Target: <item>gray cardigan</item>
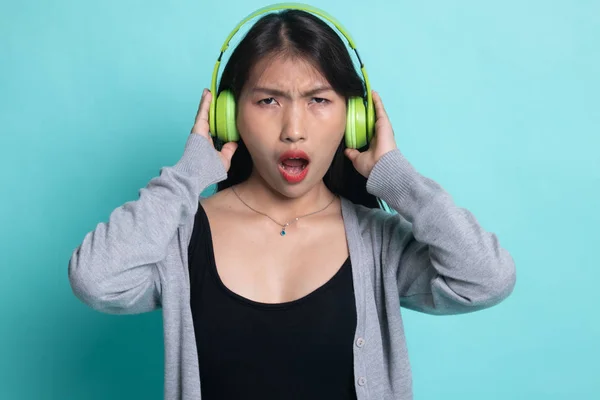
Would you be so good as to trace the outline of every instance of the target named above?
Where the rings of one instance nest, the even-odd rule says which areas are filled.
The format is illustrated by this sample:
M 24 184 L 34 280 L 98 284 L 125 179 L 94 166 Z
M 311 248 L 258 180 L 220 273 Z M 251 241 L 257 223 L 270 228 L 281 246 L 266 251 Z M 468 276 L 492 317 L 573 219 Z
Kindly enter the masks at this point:
M 511 255 L 501 246 L 495 234 L 485 231 L 470 212 L 455 205 L 450 195 L 435 182 L 419 174 L 398 149 L 384 155 L 375 166 L 367 181 L 367 191 L 383 199 L 397 214 L 354 204 L 342 197 L 342 211 L 353 270 L 357 316 L 354 349 L 355 386 L 359 400 L 412 399 L 412 381 L 400 307 L 432 314 L 454 314 L 471 312 L 496 305 L 511 293 L 515 284 L 515 266 Z M 133 314 L 162 308 L 164 326 L 165 362 L 164 399 L 201 399 L 199 368 L 189 299 L 190 293 L 187 259 L 187 250 L 200 194 L 205 188 L 226 178 L 227 174 L 216 152 L 208 140 L 198 134 L 189 134 L 181 159 L 174 166 L 166 167 L 140 191 L 138 200 L 125 203 L 111 213 L 107 222 L 98 224 L 73 252 L 68 268 L 68 275 L 73 292 L 83 302 L 98 311 L 115 314 Z

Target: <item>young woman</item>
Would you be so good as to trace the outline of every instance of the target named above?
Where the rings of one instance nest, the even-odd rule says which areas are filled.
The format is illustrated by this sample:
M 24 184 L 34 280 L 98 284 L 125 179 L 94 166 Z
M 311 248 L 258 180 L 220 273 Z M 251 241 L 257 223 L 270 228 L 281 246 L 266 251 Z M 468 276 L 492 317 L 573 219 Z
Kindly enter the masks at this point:
M 141 190 L 139 199 L 122 205 L 85 237 L 70 259 L 69 278 L 76 296 L 98 311 L 117 314 L 140 313 L 162 308 L 164 319 L 165 399 L 412 399 L 411 376 L 400 307 L 432 314 L 456 314 L 480 310 L 498 304 L 511 293 L 515 284 L 515 263 L 494 234 L 484 230 L 468 210 L 456 206 L 448 193 L 434 181 L 419 174 L 397 147 L 396 139 L 379 94 L 372 92 L 376 113 L 375 136 L 366 149 L 347 149 L 344 142 L 348 98 L 365 95 L 365 88 L 339 35 L 318 17 L 298 9 L 263 15 L 235 49 L 223 73 L 219 89 L 234 93 L 239 141 L 224 143 L 210 137 L 209 112 L 214 93 L 205 90 L 181 159 L 173 167 L 166 167 Z M 216 183 L 218 192 L 199 201 L 200 192 Z M 382 211 L 379 200 L 385 201 L 395 212 Z

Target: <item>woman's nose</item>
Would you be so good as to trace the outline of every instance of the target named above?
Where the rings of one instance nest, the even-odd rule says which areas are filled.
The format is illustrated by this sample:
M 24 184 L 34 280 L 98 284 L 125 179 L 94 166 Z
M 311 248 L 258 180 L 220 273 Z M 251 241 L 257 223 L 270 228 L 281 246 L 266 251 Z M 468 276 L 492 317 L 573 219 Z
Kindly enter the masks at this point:
M 305 116 L 301 106 L 297 105 L 294 105 L 284 112 L 282 129 L 281 134 L 281 139 L 282 141 L 294 143 L 300 141 L 306 140 L 305 122 Z

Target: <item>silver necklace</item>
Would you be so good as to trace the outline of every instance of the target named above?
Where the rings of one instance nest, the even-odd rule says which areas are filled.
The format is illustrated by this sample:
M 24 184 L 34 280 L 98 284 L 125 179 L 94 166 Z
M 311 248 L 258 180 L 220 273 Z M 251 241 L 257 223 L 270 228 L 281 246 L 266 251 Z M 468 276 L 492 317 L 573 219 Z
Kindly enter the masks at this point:
M 337 196 L 334 196 L 332 200 L 324 207 L 321 209 L 295 218 L 283 224 L 275 220 L 265 213 L 259 211 L 255 209 L 246 203 L 238 194 L 232 186 L 231 189 L 237 197 L 242 203 L 253 211 L 266 217 L 270 219 L 282 228 L 280 235 L 285 237 L 286 233 L 286 228 L 292 223 L 296 222 L 300 219 L 308 216 L 316 214 L 323 211 L 329 207 L 333 202 Z

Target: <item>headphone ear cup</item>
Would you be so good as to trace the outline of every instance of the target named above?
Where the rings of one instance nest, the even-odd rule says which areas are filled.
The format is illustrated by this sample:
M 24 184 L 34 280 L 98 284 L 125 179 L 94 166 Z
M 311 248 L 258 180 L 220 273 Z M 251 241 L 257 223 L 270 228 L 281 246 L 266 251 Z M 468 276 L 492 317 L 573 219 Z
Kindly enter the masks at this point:
M 367 97 L 366 120 L 366 129 L 367 141 L 370 143 L 372 140 L 375 133 L 375 110 L 371 95 Z
M 347 148 L 358 149 L 363 147 L 368 143 L 367 136 L 367 130 L 366 111 L 363 98 L 359 97 L 352 97 L 348 99 L 346 122 L 345 142 Z
M 224 90 L 217 96 L 216 107 L 216 136 L 224 142 L 237 141 L 239 140 L 239 133 L 236 124 L 236 105 L 233 93 L 229 90 Z

